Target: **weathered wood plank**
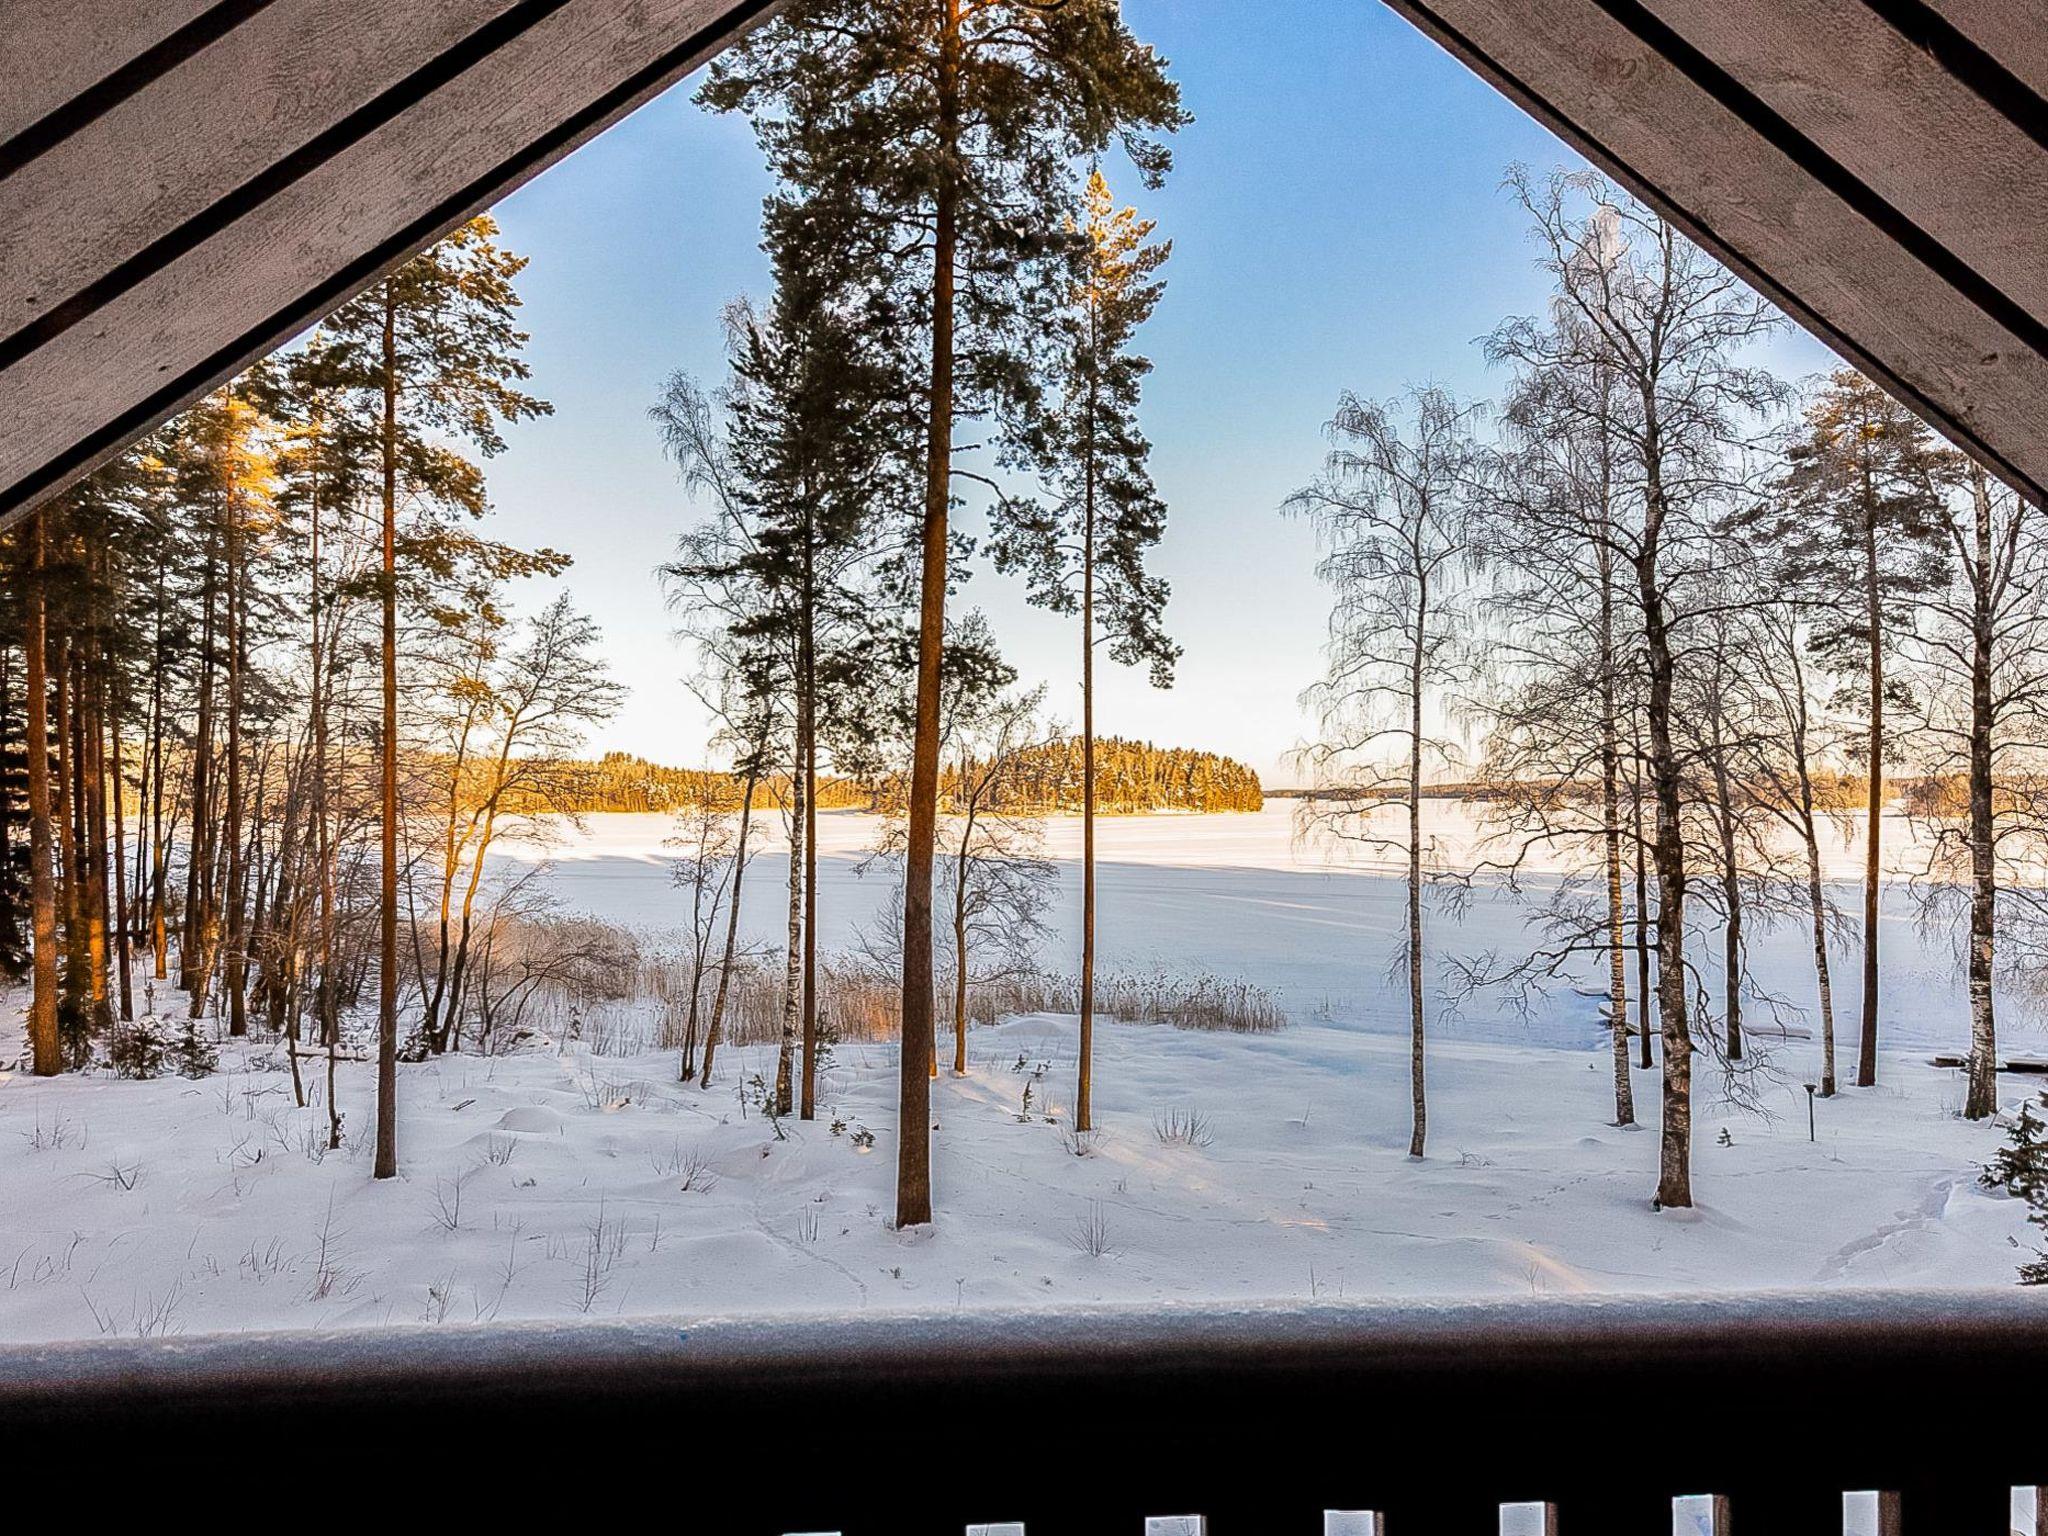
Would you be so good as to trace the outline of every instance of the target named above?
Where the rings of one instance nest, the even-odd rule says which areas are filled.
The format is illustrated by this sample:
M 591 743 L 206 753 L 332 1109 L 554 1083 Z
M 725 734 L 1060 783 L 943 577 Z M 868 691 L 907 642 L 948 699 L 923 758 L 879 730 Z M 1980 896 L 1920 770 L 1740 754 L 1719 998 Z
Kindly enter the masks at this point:
M 1687 0 L 1644 0 L 1646 7 L 1886 202 L 2033 315 L 2048 316 L 2048 149 L 1903 35 L 1884 24 L 1843 25 L 1841 7 L 1832 0 L 1718 0 L 1710 6 Z
M 34 322 L 72 321 L 90 307 L 80 299 L 162 237 L 346 120 L 426 63 L 514 7 L 518 0 L 275 0 L 256 15 L 13 174 L 0 195 L 0 344 Z
M 1387 0 L 1412 20 L 1763 290 L 1839 352 L 1919 410 L 1949 437 L 2031 498 L 2048 495 L 2048 359 L 2029 347 L 1802 169 L 1794 160 L 1592 0 Z
M 2048 98 L 2048 16 L 2040 0 L 1924 0 L 1958 32 L 1992 56 L 2039 95 Z
M 115 447 L 297 332 L 381 271 L 520 183 L 686 73 L 772 6 L 768 0 L 571 0 L 400 115 L 315 168 L 265 203 L 64 332 L 0 376 L 0 518 Z
M 94 86 L 207 11 L 214 0 L 153 0 L 145 5 L 134 0 L 5 0 L 0 5 L 0 35 L 8 40 L 0 58 L 0 145 Z

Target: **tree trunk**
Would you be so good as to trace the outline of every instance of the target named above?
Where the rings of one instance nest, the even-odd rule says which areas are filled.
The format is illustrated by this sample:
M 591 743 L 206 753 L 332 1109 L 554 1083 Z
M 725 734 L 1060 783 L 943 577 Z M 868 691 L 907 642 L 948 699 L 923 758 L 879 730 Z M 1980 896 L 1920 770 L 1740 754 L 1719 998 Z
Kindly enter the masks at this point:
M 67 1053 L 77 1052 L 84 1042 L 79 1037 L 87 1029 L 90 989 L 82 853 L 82 797 L 76 669 L 71 637 L 67 631 L 60 639 L 55 680 L 53 721 L 58 759 L 52 810 L 57 825 L 59 862 L 59 904 L 64 930 L 64 963 L 61 976 L 60 1035 L 66 1035 Z
M 806 798 L 800 744 L 790 781 L 792 798 L 789 813 L 787 936 L 781 1034 L 774 1091 L 775 1114 L 785 1116 L 793 1112 L 795 1058 L 803 1008 L 805 825 Z
M 816 892 L 817 858 L 817 787 L 815 618 L 815 539 L 807 515 L 803 564 L 804 626 L 802 638 L 800 716 L 804 822 L 803 857 L 803 942 L 801 1070 L 798 1118 L 808 1122 L 815 1118 L 818 1035 Z
M 1741 989 L 1743 966 L 1742 898 L 1732 790 L 1723 753 L 1717 743 L 1714 776 L 1716 798 L 1715 821 L 1720 843 L 1722 887 L 1725 910 L 1723 933 L 1725 1039 L 1728 1061 L 1741 1061 L 1744 1051 L 1741 1012 Z
M 28 1028 L 34 1075 L 53 1076 L 62 1068 L 57 1021 L 56 900 L 54 881 L 48 704 L 48 608 L 45 574 L 46 512 L 36 513 L 32 525 L 32 583 L 24 644 L 26 667 L 26 739 L 31 861 L 32 994 Z
M 192 753 L 190 802 L 191 820 L 186 873 L 186 904 L 180 937 L 180 985 L 191 997 L 191 1017 L 203 1015 L 206 972 L 210 964 L 207 930 L 210 922 L 208 880 L 213 851 L 212 794 L 213 708 L 217 613 L 215 538 L 209 534 L 204 572 L 204 599 L 196 730 Z
M 81 881 L 87 927 L 87 952 L 89 968 L 90 1026 L 97 1033 L 111 1030 L 113 1015 L 109 989 L 110 927 L 107 774 L 103 709 L 105 694 L 103 663 L 96 623 L 88 654 L 82 655 L 78 671 L 81 810 Z
M 164 678 L 168 663 L 161 616 L 162 569 L 159 573 L 159 609 L 151 690 L 151 788 L 149 818 L 150 867 L 148 900 L 153 979 L 160 981 L 168 980 L 168 934 L 166 910 L 168 870 L 164 808 L 166 796 Z
M 743 878 L 748 859 L 752 803 L 756 787 L 756 778 L 750 773 L 743 783 L 743 795 L 730 905 L 718 983 L 705 1035 L 701 1073 L 698 1079 L 700 1088 L 709 1088 L 715 1051 L 721 1037 L 723 1017 L 736 956 Z
M 1971 862 L 1971 890 L 1967 971 L 1972 1033 L 1964 1117 L 1972 1120 L 1990 1118 L 1998 1109 L 1997 1049 L 1993 991 L 1997 883 L 1995 860 L 1996 842 L 1993 771 L 1993 672 L 1994 618 L 1991 588 L 1992 560 L 1989 491 L 1981 469 L 1975 473 L 1971 688 L 1971 721 L 1969 739 L 1969 843 Z
M 1863 952 L 1860 1049 L 1857 1086 L 1875 1086 L 1878 1034 L 1879 966 L 1879 893 L 1883 791 L 1883 673 L 1881 588 L 1877 560 L 1874 494 L 1865 481 L 1865 571 L 1869 644 L 1869 734 L 1868 738 Z
M 114 859 L 115 945 L 120 1013 L 123 1022 L 134 1018 L 131 966 L 130 912 L 127 877 L 125 814 L 122 771 L 123 753 L 118 710 L 111 707 L 107 711 L 107 727 L 111 742 L 111 786 L 113 822 L 112 845 Z
M 1079 1031 L 1077 1085 L 1074 1128 L 1078 1132 L 1092 1131 L 1092 1052 L 1094 1001 L 1096 898 L 1096 757 L 1093 713 L 1094 583 L 1095 535 L 1095 464 L 1091 447 L 1085 472 L 1081 623 L 1082 635 L 1083 926 L 1079 998 Z
M 1613 626 L 1612 558 L 1603 538 L 1597 556 L 1601 580 L 1600 654 L 1601 706 L 1602 829 L 1607 893 L 1609 972 L 1609 1009 L 1616 1126 L 1627 1126 L 1635 1122 L 1628 1036 L 1628 999 L 1619 799 L 1619 750 Z
M 958 1077 L 967 1075 L 967 1029 L 969 950 L 967 914 L 969 871 L 969 840 L 973 833 L 971 816 L 961 844 L 955 869 L 953 917 L 954 955 L 953 1001 L 955 1042 L 954 1072 Z M 963 788 L 965 781 L 965 767 L 963 763 Z
M 1815 969 L 1823 1038 L 1822 1070 L 1819 1091 L 1822 1097 L 1832 1097 L 1836 1091 L 1836 1046 L 1826 926 L 1826 910 L 1819 845 L 1813 822 L 1809 791 L 1804 815 L 1804 835 L 1807 859 L 1807 880 Z
M 382 698 L 380 833 L 378 1044 L 374 1178 L 382 1179 L 396 1176 L 396 1091 L 397 1009 L 399 972 L 397 815 L 398 809 L 397 573 L 396 568 L 397 454 L 396 294 L 388 278 L 384 286 L 382 345 L 383 409 L 381 426 L 382 510 L 381 542 Z
M 930 387 L 926 415 L 926 479 L 921 556 L 918 667 L 905 874 L 896 1226 L 928 1225 L 932 1218 L 929 1067 L 933 1050 L 933 879 L 939 769 L 941 689 L 948 555 L 948 525 L 954 393 L 954 301 L 957 219 L 954 189 L 942 188 L 935 206 Z M 938 154 L 949 158 L 957 151 L 959 136 L 960 0 L 946 0 L 940 52 Z
M 1425 1156 L 1427 1124 L 1422 903 L 1421 780 L 1422 776 L 1424 663 L 1428 602 L 1427 581 L 1418 583 L 1418 596 L 1410 664 L 1409 693 L 1411 739 L 1408 766 L 1407 918 L 1408 926 L 1407 964 L 1411 1034 L 1411 1138 L 1408 1155 L 1415 1160 Z
M 1660 1207 L 1690 1208 L 1691 1090 L 1691 1042 L 1687 1012 L 1684 942 L 1684 906 L 1687 876 L 1681 814 L 1681 773 L 1672 738 L 1673 658 L 1653 528 L 1646 533 L 1638 573 L 1644 628 L 1648 681 L 1646 713 L 1650 742 L 1649 777 L 1655 803 L 1653 858 L 1658 890 L 1658 1004 L 1664 1051 L 1658 1188 L 1654 1202 Z M 1649 519 L 1656 524 L 1662 517 L 1661 448 L 1652 432 L 1647 453 Z
M 1655 1033 L 1652 1016 L 1652 951 L 1649 891 L 1645 853 L 1646 847 L 1642 809 L 1643 804 L 1640 736 L 1638 731 L 1635 746 L 1636 762 L 1632 780 L 1632 802 L 1631 807 L 1635 901 L 1634 933 L 1637 964 L 1637 1005 L 1639 1032 L 1639 1065 L 1646 1070 L 1654 1066 L 1652 1041 Z
M 326 1049 L 326 1089 L 329 1151 L 341 1145 L 342 1125 L 334 1094 L 339 1027 L 334 945 L 334 861 L 328 799 L 327 654 L 322 641 L 321 534 L 320 506 L 316 495 L 310 514 L 311 642 L 309 656 L 309 705 L 313 735 L 312 813 L 314 818 L 318 890 L 318 972 L 314 987 L 314 1011 L 319 1040 Z
M 226 868 L 223 978 L 231 1037 L 246 1037 L 246 863 L 243 834 L 244 796 L 241 725 L 246 684 L 245 591 L 241 507 L 231 497 L 226 513 L 227 623 Z

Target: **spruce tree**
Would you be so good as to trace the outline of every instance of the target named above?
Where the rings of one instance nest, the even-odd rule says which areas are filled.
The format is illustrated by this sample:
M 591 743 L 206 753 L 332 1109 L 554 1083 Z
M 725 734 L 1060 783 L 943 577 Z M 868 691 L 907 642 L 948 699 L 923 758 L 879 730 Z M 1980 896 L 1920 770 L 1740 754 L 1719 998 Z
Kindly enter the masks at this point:
M 2028 1222 L 2048 1234 L 2048 1125 L 2036 1111 L 2035 1102 L 2023 1103 L 2019 1114 L 2008 1131 L 2007 1142 L 1982 1171 L 1979 1182 L 1987 1188 L 2006 1190 L 2029 1205 Z M 2027 1285 L 2048 1284 L 2048 1250 L 2041 1250 L 2020 1265 L 2020 1281 Z M 2038 1102 L 2048 1108 L 2048 1093 Z

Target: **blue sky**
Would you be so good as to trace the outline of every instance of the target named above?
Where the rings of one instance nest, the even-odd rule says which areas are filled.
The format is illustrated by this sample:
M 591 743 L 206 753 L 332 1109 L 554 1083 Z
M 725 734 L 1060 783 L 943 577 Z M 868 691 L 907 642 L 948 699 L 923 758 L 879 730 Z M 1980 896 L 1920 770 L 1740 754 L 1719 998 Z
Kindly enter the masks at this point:
M 1572 152 L 1386 8 L 1369 0 L 1125 0 L 1129 24 L 1169 59 L 1196 122 L 1179 136 L 1176 169 L 1165 191 L 1147 195 L 1111 163 L 1111 183 L 1175 241 L 1166 297 L 1141 342 L 1156 364 L 1144 412 L 1170 525 L 1155 565 L 1174 585 L 1168 625 L 1186 649 L 1173 690 L 1153 691 L 1140 671 L 1099 670 L 1098 729 L 1231 753 L 1282 783 L 1281 757 L 1307 729 L 1295 699 L 1317 673 L 1326 599 L 1313 577 L 1314 544 L 1308 527 L 1279 515 L 1280 502 L 1317 469 L 1321 426 L 1342 389 L 1380 397 L 1432 380 L 1474 399 L 1500 391 L 1476 344 L 1502 317 L 1539 308 L 1544 290 L 1519 214 L 1499 185 L 1508 164 L 1577 165 Z M 705 759 L 706 721 L 679 681 L 691 658 L 677 643 L 652 570 L 695 514 L 662 456 L 645 412 L 674 367 L 715 383 L 721 364 L 720 306 L 733 295 L 766 290 L 757 219 L 767 183 L 747 125 L 699 112 L 686 82 L 508 198 L 497 210 L 508 245 L 533 259 L 522 281 L 535 388 L 556 405 L 554 416 L 520 427 L 490 476 L 502 537 L 565 549 L 576 561 L 563 583 L 600 622 L 630 703 L 593 744 L 685 764 Z M 1025 678 L 1050 684 L 1050 709 L 1069 722 L 1079 713 L 1075 623 L 1027 608 L 1018 583 L 982 569 L 958 601 L 983 608 Z M 1829 366 L 1829 353 L 1797 335 L 1773 346 L 1768 361 L 1792 378 Z

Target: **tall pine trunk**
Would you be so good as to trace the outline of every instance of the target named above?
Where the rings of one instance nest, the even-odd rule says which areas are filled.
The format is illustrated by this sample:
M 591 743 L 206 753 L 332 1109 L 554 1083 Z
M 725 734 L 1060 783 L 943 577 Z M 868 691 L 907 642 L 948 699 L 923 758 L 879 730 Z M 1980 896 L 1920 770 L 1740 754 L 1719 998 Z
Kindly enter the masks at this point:
M 207 932 L 210 922 L 208 890 L 213 847 L 212 808 L 212 768 L 217 609 L 215 540 L 209 533 L 204 573 L 204 592 L 199 692 L 190 777 L 191 826 L 188 841 L 185 908 L 180 941 L 180 985 L 191 997 L 191 1017 L 200 1018 L 204 1008 L 207 968 L 211 965 Z
M 939 771 L 941 679 L 944 640 L 954 388 L 955 272 L 957 237 L 956 195 L 949 181 L 936 199 L 931 324 L 930 388 L 927 403 L 926 480 L 921 552 L 918 666 L 905 873 L 896 1225 L 900 1228 L 928 1224 L 932 1218 L 929 1070 L 934 1049 L 933 938 L 933 882 Z M 959 147 L 960 0 L 947 0 L 940 54 L 938 153 L 951 162 Z
M 800 742 L 795 766 L 790 778 L 792 798 L 789 809 L 787 933 L 781 1031 L 774 1088 L 775 1114 L 785 1116 L 793 1112 L 795 1060 L 803 1008 L 806 799 Z
M 115 947 L 120 1015 L 124 1022 L 134 1018 L 131 967 L 131 912 L 128 893 L 123 768 L 123 747 L 118 709 L 110 704 L 106 711 L 108 733 L 111 743 L 111 785 L 113 828 L 111 840 L 114 863 Z
M 83 850 L 82 754 L 79 735 L 76 655 L 68 628 L 59 643 L 55 682 L 53 723 L 59 748 L 53 814 L 58 826 L 59 870 L 59 905 L 64 927 L 64 962 L 61 981 L 60 1033 L 66 1035 L 66 1054 L 82 1052 L 90 1025 L 90 984 Z
M 817 756 L 815 531 L 810 522 L 810 498 L 807 493 L 803 573 L 803 619 L 800 704 L 801 770 L 803 777 L 803 960 L 799 1118 L 805 1122 L 815 1119 L 818 1037 L 817 952 Z
M 149 779 L 149 873 L 148 878 L 149 942 L 152 953 L 152 977 L 159 981 L 168 980 L 168 936 L 166 910 L 168 871 L 164 810 L 166 787 L 164 682 L 168 665 L 164 613 L 167 573 L 165 560 L 158 560 L 150 716 Z
M 1878 1043 L 1879 941 L 1878 937 L 1883 793 L 1883 706 L 1882 595 L 1878 568 L 1875 500 L 1866 472 L 1864 492 L 1864 555 L 1868 635 L 1869 720 L 1863 920 L 1861 1028 L 1857 1086 L 1868 1087 L 1876 1084 L 1876 1055 Z
M 969 856 L 974 820 L 970 801 L 954 871 L 953 913 L 954 973 L 953 981 L 954 1071 L 957 1076 L 967 1076 L 968 981 L 969 977 L 968 893 L 970 869 Z M 963 794 L 967 793 L 969 762 L 963 757 L 960 780 Z
M 81 889 L 87 933 L 86 949 L 89 972 L 90 1029 L 98 1034 L 110 1030 L 113 1016 L 109 990 L 110 927 L 107 783 L 103 707 L 105 692 L 100 639 L 96 623 L 78 665 Z
M 247 649 L 245 636 L 246 588 L 242 542 L 242 512 L 237 499 L 229 499 L 226 533 L 227 687 L 225 843 L 226 853 L 223 983 L 231 1037 L 247 1035 L 246 992 L 247 921 L 245 912 L 247 867 L 244 844 L 244 784 L 242 755 L 242 720 L 246 678 Z
M 24 647 L 26 667 L 26 739 L 31 861 L 32 994 L 28 1020 L 33 1072 L 39 1076 L 54 1076 L 62 1068 L 57 1019 L 56 906 L 50 767 L 47 591 L 45 582 L 46 512 L 37 512 L 32 524 L 32 582 Z
M 1079 1006 L 1078 1078 L 1074 1128 L 1078 1132 L 1092 1131 L 1092 1057 L 1096 944 L 1096 753 L 1093 704 L 1094 606 L 1094 577 L 1096 518 L 1095 457 L 1092 444 L 1093 408 L 1089 416 L 1091 439 L 1086 455 L 1084 496 L 1081 623 L 1082 635 L 1083 927 Z
M 397 575 L 396 568 L 397 452 L 396 294 L 388 278 L 385 283 L 382 338 L 383 408 L 381 424 L 382 514 L 381 530 L 382 706 L 380 837 L 378 1041 L 374 1177 L 382 1179 L 396 1176 L 396 1101 L 397 1008 L 399 972 L 397 819 L 398 809 Z

